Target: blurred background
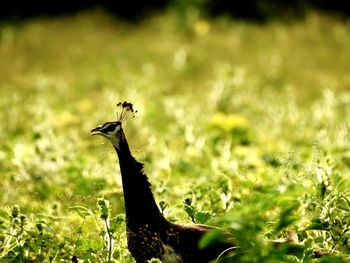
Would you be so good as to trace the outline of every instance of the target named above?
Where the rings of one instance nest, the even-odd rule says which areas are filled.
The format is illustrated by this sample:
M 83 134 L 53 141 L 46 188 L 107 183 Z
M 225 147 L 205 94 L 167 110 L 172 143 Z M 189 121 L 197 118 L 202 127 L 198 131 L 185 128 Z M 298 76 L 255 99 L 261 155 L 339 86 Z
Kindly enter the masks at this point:
M 350 162 L 349 137 L 350 101 L 350 10 L 345 1 L 307 0 L 250 0 L 246 1 L 212 0 L 158 0 L 140 1 L 96 0 L 29 1 L 16 0 L 0 2 L 0 262 L 52 262 L 52 258 L 68 262 L 73 255 L 92 262 L 107 262 L 103 228 L 96 200 L 102 196 L 110 201 L 115 234 L 116 248 L 112 257 L 118 262 L 133 262 L 126 249 L 123 220 L 124 206 L 117 160 L 113 150 L 102 138 L 91 138 L 88 131 L 102 123 L 115 119 L 116 103 L 125 100 L 132 102 L 139 113 L 136 119 L 127 123 L 124 129 L 135 157 L 144 163 L 158 201 L 162 200 L 166 216 L 174 221 L 218 224 L 237 234 L 242 245 L 253 244 L 245 262 L 261 262 L 262 255 L 271 260 L 278 258 L 284 262 L 284 252 L 278 253 L 266 246 L 261 236 L 271 239 L 285 237 L 293 229 L 309 247 L 301 252 L 308 258 L 307 250 L 317 248 L 340 255 L 349 253 L 349 203 L 348 198 Z M 330 227 L 332 234 L 314 232 L 309 235 L 303 230 Z M 191 200 L 192 209 L 184 208 L 184 199 Z

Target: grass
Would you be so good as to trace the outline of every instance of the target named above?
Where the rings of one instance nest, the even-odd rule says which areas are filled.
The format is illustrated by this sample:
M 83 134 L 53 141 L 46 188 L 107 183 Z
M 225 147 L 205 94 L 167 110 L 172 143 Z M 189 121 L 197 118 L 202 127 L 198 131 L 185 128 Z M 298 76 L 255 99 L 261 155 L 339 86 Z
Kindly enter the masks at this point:
M 124 127 L 135 157 L 144 163 L 156 197 L 167 217 L 176 222 L 197 222 L 220 226 L 233 235 L 242 249 L 238 262 L 346 262 L 349 258 L 350 236 L 348 232 L 350 205 L 349 183 L 350 159 L 349 141 L 350 83 L 350 30 L 349 23 L 319 14 L 308 14 L 304 20 L 258 25 L 221 18 L 213 21 L 199 18 L 195 13 L 185 19 L 173 13 L 154 16 L 138 24 L 126 24 L 98 11 L 51 19 L 39 18 L 15 24 L 2 22 L 0 26 L 0 121 L 0 174 L 0 262 L 70 262 L 74 255 L 82 262 L 133 262 L 126 248 L 122 192 L 117 160 L 110 146 L 101 139 L 90 138 L 89 130 L 97 125 L 115 118 L 115 102 L 122 100 L 132 101 L 139 112 L 138 118 Z M 268 240 L 298 236 L 300 246 L 270 247 Z M 285 251 L 294 249 L 296 256 L 286 256 Z M 202 246 L 210 242 L 214 235 L 204 240 Z

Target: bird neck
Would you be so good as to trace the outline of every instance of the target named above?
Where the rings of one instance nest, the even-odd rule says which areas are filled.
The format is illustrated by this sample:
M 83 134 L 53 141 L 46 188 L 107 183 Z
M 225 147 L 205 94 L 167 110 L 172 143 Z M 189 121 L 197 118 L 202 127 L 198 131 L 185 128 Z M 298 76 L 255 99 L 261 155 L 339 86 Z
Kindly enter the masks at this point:
M 143 164 L 135 160 L 130 151 L 124 132 L 121 129 L 121 139 L 118 147 L 115 147 L 119 160 L 120 167 L 123 187 L 127 227 L 130 229 L 146 225 L 150 227 L 163 221 L 163 217 L 157 205 L 151 190 L 151 186 L 143 169 Z

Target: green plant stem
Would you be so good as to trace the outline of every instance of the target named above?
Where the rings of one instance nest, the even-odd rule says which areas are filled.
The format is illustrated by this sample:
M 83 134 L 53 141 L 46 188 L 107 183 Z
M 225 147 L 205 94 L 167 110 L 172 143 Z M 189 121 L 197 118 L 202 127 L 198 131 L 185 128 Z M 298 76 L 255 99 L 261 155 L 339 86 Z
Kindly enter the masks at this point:
M 81 230 L 75 243 L 74 248 L 73 255 L 75 255 L 76 250 L 78 246 L 78 243 L 80 239 L 82 234 L 82 230 L 85 224 L 86 218 L 85 216 L 83 219 L 83 220 L 81 228 Z
M 20 239 L 18 236 L 17 241 L 19 245 L 19 249 L 20 259 L 20 263 L 24 262 L 23 251 L 21 244 L 21 237 Z
M 23 225 L 22 221 L 20 226 L 20 230 L 19 234 L 16 237 L 18 245 L 19 245 L 19 249 L 20 261 L 21 263 L 24 262 L 23 249 L 21 244 L 23 231 L 24 231 Z
M 108 261 L 109 263 L 111 262 L 112 250 L 112 235 L 109 228 L 108 219 L 105 219 L 105 224 L 108 236 Z

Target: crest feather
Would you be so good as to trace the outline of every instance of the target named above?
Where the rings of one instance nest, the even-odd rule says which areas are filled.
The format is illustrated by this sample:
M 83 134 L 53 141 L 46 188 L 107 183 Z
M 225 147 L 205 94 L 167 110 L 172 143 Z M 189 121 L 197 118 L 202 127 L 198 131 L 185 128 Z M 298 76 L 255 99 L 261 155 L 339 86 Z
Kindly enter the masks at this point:
M 137 109 L 136 112 L 133 107 L 133 104 L 125 101 L 123 102 L 119 102 L 116 104 L 117 108 L 117 113 L 116 111 L 117 117 L 117 121 L 121 122 L 121 123 L 127 120 L 135 118 L 135 114 L 137 113 Z

